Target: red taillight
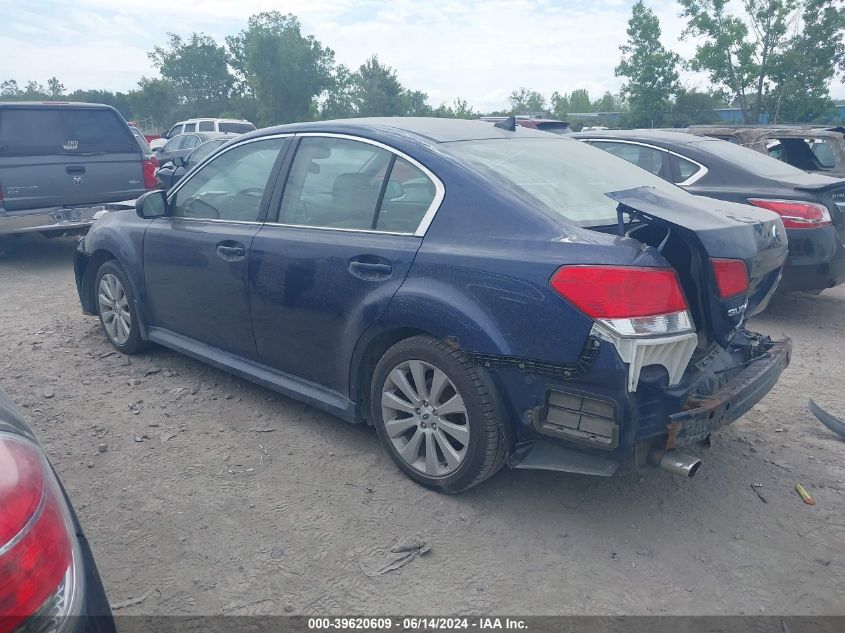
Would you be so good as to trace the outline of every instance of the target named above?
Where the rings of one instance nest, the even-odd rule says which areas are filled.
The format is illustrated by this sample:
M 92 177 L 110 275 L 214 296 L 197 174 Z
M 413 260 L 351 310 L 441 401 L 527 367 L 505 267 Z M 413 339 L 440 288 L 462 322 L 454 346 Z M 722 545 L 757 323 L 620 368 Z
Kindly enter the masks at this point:
M 673 269 L 636 267 L 579 265 L 562 267 L 555 272 L 550 282 L 552 288 L 586 314 L 594 319 L 610 319 L 653 316 L 681 312 L 687 310 L 687 304 L 677 276 Z
M 752 205 L 770 210 L 781 216 L 785 228 L 795 229 L 810 228 L 816 228 L 830 226 L 832 222 L 829 210 L 823 204 L 799 201 L 760 199 L 752 198 L 747 200 Z
M 64 607 L 70 608 L 73 587 L 68 587 L 67 579 L 73 567 L 73 549 L 71 528 L 64 509 L 64 501 L 46 462 L 37 446 L 20 437 L 0 434 L 0 633 L 13 632 L 24 619 L 37 613 L 60 592 L 66 600 Z
M 143 158 L 143 177 L 145 189 L 155 189 L 157 185 L 157 180 L 155 176 L 156 167 L 153 162 L 152 158 Z
M 749 282 L 747 270 L 745 263 L 741 260 L 735 259 L 727 259 L 711 258 L 710 260 L 717 284 L 719 295 L 723 300 L 732 297 L 748 292 Z

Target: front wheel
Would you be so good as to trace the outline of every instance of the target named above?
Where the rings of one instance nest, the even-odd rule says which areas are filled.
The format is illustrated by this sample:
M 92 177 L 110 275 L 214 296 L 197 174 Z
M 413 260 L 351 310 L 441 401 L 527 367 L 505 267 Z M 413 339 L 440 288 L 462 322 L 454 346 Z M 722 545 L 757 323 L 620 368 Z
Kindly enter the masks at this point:
M 397 343 L 386 352 L 376 367 L 371 386 L 371 415 L 380 439 L 393 460 L 408 476 L 426 486 L 440 491 L 453 493 L 469 489 L 495 474 L 503 464 L 506 455 L 505 436 L 499 420 L 498 398 L 489 378 L 464 354 L 429 336 L 417 336 Z
M 124 272 L 116 261 L 110 260 L 102 264 L 96 275 L 95 286 L 99 319 L 110 342 L 117 350 L 130 355 L 140 351 L 146 346 L 140 335 L 140 327 L 133 294 Z

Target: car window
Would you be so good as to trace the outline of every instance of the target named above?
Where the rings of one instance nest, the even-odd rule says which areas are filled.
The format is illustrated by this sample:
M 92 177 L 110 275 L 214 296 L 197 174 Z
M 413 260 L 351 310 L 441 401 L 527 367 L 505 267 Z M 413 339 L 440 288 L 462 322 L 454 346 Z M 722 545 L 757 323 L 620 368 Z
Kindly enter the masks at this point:
M 195 135 L 188 135 L 184 137 L 183 143 L 179 149 L 191 149 L 197 147 L 201 144 L 201 138 Z
M 172 152 L 181 149 L 183 143 L 186 137 L 182 135 L 177 135 L 169 140 L 164 146 L 163 149 L 164 152 Z
M 818 161 L 824 168 L 829 169 L 835 168 L 837 163 L 831 139 L 810 139 L 805 139 L 805 140 Z
M 219 132 L 228 133 L 240 134 L 256 130 L 254 125 L 250 123 L 230 122 L 221 122 L 218 124 Z
M 196 165 L 203 160 L 224 142 L 223 140 L 216 141 L 215 139 L 202 144 L 196 149 L 190 153 L 187 159 L 186 164 L 190 166 Z
M 260 204 L 275 162 L 286 139 L 274 138 L 244 144 L 223 153 L 200 168 L 176 193 L 170 200 L 169 215 L 175 217 L 228 220 L 235 221 L 257 221 Z
M 677 156 L 673 157 L 676 162 L 678 173 L 677 183 L 681 183 L 686 181 L 700 171 L 701 167 L 695 163 L 680 157 Z
M 102 108 L 71 108 L 61 107 L 51 108 L 6 108 L 0 114 L 0 155 L 38 155 L 131 152 L 140 153 L 140 148 L 127 125 L 114 110 Z
M 615 223 L 617 204 L 606 193 L 642 187 L 650 187 L 675 197 L 691 195 L 674 185 L 642 170 L 610 153 L 576 140 L 550 134 L 543 138 L 517 138 L 462 141 L 444 144 L 444 149 L 459 159 L 470 164 L 494 186 L 506 186 L 524 194 L 534 203 L 553 217 L 563 217 L 580 226 L 595 226 Z
M 414 233 L 434 200 L 436 193 L 436 187 L 429 177 L 416 166 L 403 158 L 397 157 L 390 172 L 390 176 L 386 185 L 383 200 L 378 212 L 375 226 L 376 230 L 401 233 Z
M 346 139 L 315 137 L 306 137 L 301 140 L 288 177 L 279 215 L 279 222 L 292 225 L 371 230 L 375 219 L 375 213 L 385 176 L 384 169 L 393 154 L 381 148 L 367 143 Z
M 202 132 L 203 131 L 214 131 L 214 121 L 201 121 L 198 125 L 198 131 Z
M 702 139 L 688 144 L 693 148 L 710 154 L 731 163 L 753 174 L 770 179 L 802 177 L 807 174 L 799 169 L 760 152 L 741 146 L 716 140 L 711 140 Z M 781 151 L 781 144 L 778 140 L 777 145 L 772 145 L 767 151 Z
M 137 128 L 130 126 L 130 130 L 141 148 L 141 149 L 144 154 L 148 154 L 153 153 L 146 139 L 142 133 Z
M 196 123 L 186 123 L 184 126 L 183 133 L 195 132 L 196 130 Z
M 626 143 L 620 143 L 609 141 L 596 141 L 592 143 L 594 146 L 609 152 L 654 174 L 665 179 L 666 175 L 663 160 L 664 152 L 660 150 L 653 148 L 636 144 Z
M 164 137 L 169 139 L 180 133 L 182 125 L 183 124 L 177 124 L 172 127 L 164 136 Z

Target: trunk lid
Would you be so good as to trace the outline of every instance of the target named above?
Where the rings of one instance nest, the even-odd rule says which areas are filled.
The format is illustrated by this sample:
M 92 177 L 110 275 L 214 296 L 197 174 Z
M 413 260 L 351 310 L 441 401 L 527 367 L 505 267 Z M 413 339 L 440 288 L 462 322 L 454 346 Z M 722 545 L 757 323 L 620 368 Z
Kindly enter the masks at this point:
M 818 198 L 818 200 L 828 208 L 833 223 L 841 239 L 845 242 L 845 181 L 831 178 L 825 178 L 824 181 L 817 184 L 804 184 L 798 185 L 794 188 L 799 191 L 805 191 L 811 193 Z
M 776 214 L 749 206 L 694 196 L 675 196 L 647 187 L 606 194 L 618 203 L 620 212 L 628 213 L 638 224 L 626 225 L 626 235 L 657 248 L 678 273 L 699 333 L 723 346 L 728 344 L 745 319 L 761 311 L 767 306 L 780 278 L 781 270 L 787 256 L 787 237 L 781 221 Z M 748 292 L 725 300 L 720 297 L 710 262 L 712 258 L 741 259 L 745 264 L 749 279 Z

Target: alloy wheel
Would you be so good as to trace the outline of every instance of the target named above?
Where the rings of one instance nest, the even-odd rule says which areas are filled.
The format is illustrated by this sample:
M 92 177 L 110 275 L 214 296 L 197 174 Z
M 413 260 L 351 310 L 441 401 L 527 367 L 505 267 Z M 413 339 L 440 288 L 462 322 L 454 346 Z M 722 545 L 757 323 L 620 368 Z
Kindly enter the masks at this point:
M 435 365 L 419 360 L 408 360 L 399 364 L 389 373 L 382 389 L 381 407 L 385 430 L 390 441 L 401 459 L 414 469 L 428 476 L 441 477 L 455 472 L 465 460 L 470 439 L 470 429 L 467 411 L 463 398 L 447 375 Z
M 131 317 L 128 298 L 121 282 L 117 276 L 111 273 L 105 273 L 100 280 L 98 290 L 98 302 L 101 319 L 108 336 L 116 345 L 124 345 L 129 339 L 131 328 Z

